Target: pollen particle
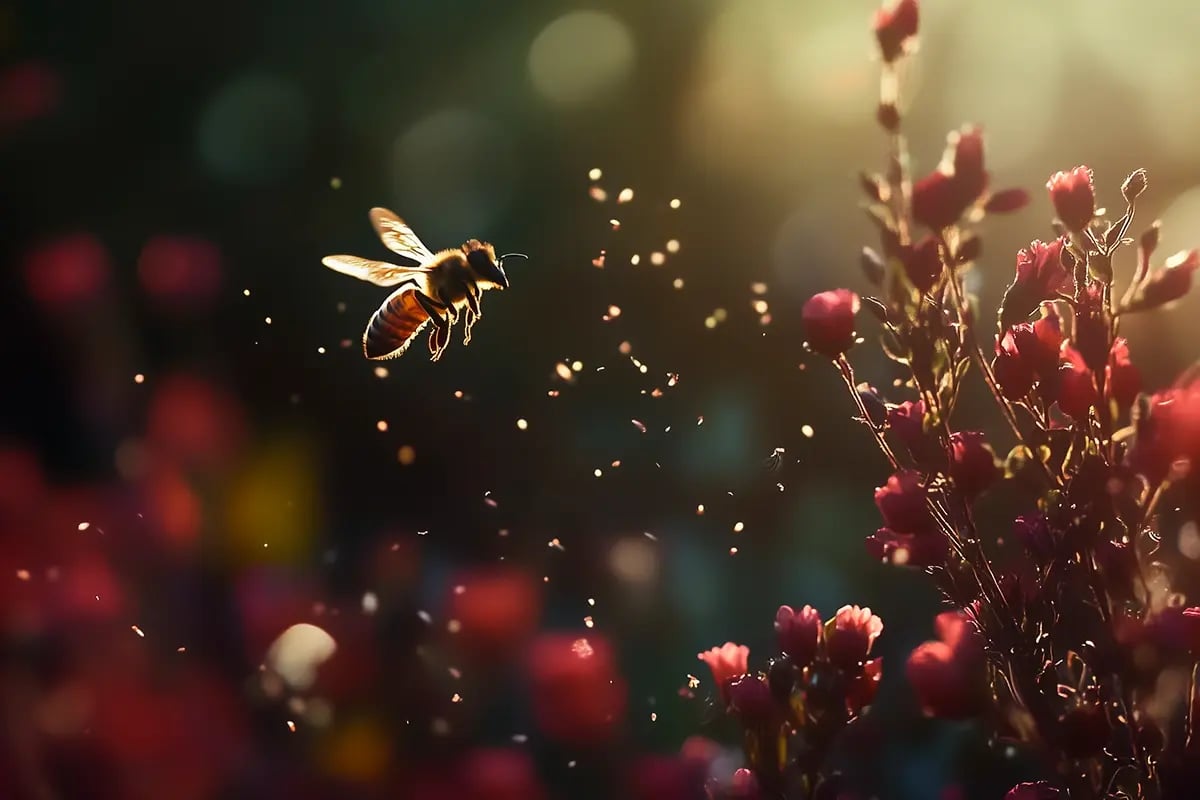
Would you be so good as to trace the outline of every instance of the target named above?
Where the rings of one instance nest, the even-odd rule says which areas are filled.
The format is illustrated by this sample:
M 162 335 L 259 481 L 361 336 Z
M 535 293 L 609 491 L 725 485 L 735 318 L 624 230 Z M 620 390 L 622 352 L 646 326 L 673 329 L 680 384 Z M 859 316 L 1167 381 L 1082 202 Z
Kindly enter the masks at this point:
M 527 430 L 528 426 L 527 420 L 523 418 L 519 418 L 516 422 L 517 428 L 522 431 Z
M 681 202 L 679 198 L 675 198 L 670 201 L 669 205 L 671 209 L 679 209 L 681 206 Z
M 619 203 L 626 203 L 632 201 L 634 194 L 633 189 L 628 187 L 621 190 L 616 201 Z
M 388 429 L 388 422 L 385 420 L 380 420 L 376 422 L 376 427 L 379 432 L 386 432 Z
M 134 374 L 134 382 L 137 384 L 142 384 L 145 380 L 145 376 L 141 373 Z
M 410 466 L 415 460 L 415 449 L 410 445 L 402 445 L 397 452 L 397 457 L 400 464 L 404 466 Z
M 602 170 L 597 167 L 589 170 L 588 176 L 590 180 L 594 181 L 599 180 L 602 176 Z

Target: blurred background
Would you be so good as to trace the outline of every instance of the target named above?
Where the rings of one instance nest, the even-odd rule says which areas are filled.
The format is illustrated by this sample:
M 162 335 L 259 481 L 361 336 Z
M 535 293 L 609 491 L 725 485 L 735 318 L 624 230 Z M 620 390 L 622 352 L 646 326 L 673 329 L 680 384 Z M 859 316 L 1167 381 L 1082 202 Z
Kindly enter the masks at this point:
M 711 704 L 712 684 L 696 652 L 731 639 L 750 646 L 752 664 L 771 655 L 774 609 L 811 602 L 828 617 L 843 603 L 868 604 L 884 617 L 884 686 L 875 712 L 875 755 L 846 762 L 859 787 L 887 798 L 927 798 L 956 783 L 971 797 L 997 797 L 1032 765 L 988 758 L 968 727 L 921 721 L 898 668 L 910 647 L 931 636 L 937 597 L 923 576 L 871 563 L 861 542 L 878 524 L 869 493 L 887 474 L 828 365 L 803 353 L 798 309 L 809 293 L 839 285 L 864 290 L 857 254 L 874 236 L 858 204 L 857 171 L 882 169 L 884 142 L 872 121 L 879 73 L 868 23 L 875 3 L 764 0 L 345 2 L 63 3 L 0 4 L 0 237 L 6 378 L 0 396 L 0 568 L 4 798 L 456 797 L 463 773 L 568 797 L 667 796 L 675 755 L 689 736 L 704 733 L 726 746 L 725 773 L 737 765 L 736 741 Z M 1164 219 L 1163 253 L 1200 243 L 1200 109 L 1193 97 L 1200 6 L 1164 1 L 1143 15 L 1121 2 L 928 0 L 904 101 L 917 173 L 936 166 L 948 131 L 970 121 L 985 127 L 993 186 L 1030 189 L 1030 208 L 987 223 L 979 293 L 993 307 L 1010 277 L 1015 249 L 1052 234 L 1042 186 L 1051 172 L 1085 162 L 1095 169 L 1101 204 L 1118 202 L 1120 180 L 1139 165 L 1150 171 L 1141 220 Z M 422 340 L 399 362 L 366 362 L 358 342 L 385 291 L 321 267 L 330 252 L 387 258 L 365 215 L 376 204 L 395 209 L 435 251 L 477 236 L 531 257 L 508 267 L 512 290 L 488 295 L 471 343 L 430 364 Z M 1174 312 L 1133 320 L 1124 328 L 1150 389 L 1165 384 L 1196 352 L 1196 296 Z M 558 677 L 555 658 L 582 639 L 604 657 L 602 675 Z M 854 353 L 860 378 L 889 390 L 896 375 L 871 346 Z M 964 414 L 1009 447 L 979 398 Z M 579 680 L 585 704 L 556 698 L 563 681 Z M 1018 495 L 986 499 L 1009 519 Z

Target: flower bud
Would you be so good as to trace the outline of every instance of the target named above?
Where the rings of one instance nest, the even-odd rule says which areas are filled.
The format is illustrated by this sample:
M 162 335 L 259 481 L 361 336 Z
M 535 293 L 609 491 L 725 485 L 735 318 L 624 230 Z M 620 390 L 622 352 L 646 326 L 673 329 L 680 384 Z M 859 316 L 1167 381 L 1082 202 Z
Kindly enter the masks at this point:
M 906 666 L 906 674 L 926 715 L 950 719 L 963 719 L 978 714 L 986 704 L 987 697 L 982 638 L 962 612 L 952 611 L 938 615 L 936 626 L 941 641 L 929 641 L 920 645 L 910 654 Z
M 1059 391 L 1057 401 L 1062 411 L 1079 421 L 1087 420 L 1090 408 L 1098 401 L 1093 374 L 1079 359 L 1078 363 L 1070 360 L 1059 367 Z
M 939 170 L 935 171 L 915 182 L 912 191 L 912 213 L 916 221 L 932 230 L 937 231 L 955 224 L 971 201 L 964 202 L 962 194 L 952 177 Z
M 1127 203 L 1131 204 L 1144 192 L 1147 187 L 1147 172 L 1143 169 L 1137 169 L 1128 176 L 1122 185 L 1121 189 L 1122 195 Z
M 919 13 L 917 0 L 900 0 L 887 7 L 876 10 L 873 26 L 884 62 L 893 62 L 904 54 L 908 40 L 918 33 Z
M 951 457 L 949 467 L 949 473 L 956 486 L 968 497 L 973 497 L 985 490 L 995 481 L 999 474 L 994 451 L 986 442 L 983 434 L 979 432 L 954 432 L 950 438 Z
M 759 800 L 761 795 L 757 779 L 752 771 L 746 768 L 740 768 L 734 771 L 727 796 L 732 800 Z
M 1003 394 L 1007 399 L 1015 401 L 1023 399 L 1031 389 L 1035 381 L 1035 373 L 1032 360 L 1025 357 L 1018 346 L 1017 339 L 1017 330 L 1029 323 L 1023 323 L 1006 331 L 997 344 L 996 353 L 992 363 L 992 370 Z
M 743 645 L 738 645 L 732 642 L 726 642 L 722 647 L 714 647 L 707 651 L 698 654 L 698 659 L 704 661 L 709 667 L 712 673 L 714 682 L 720 691 L 725 701 L 729 701 L 728 686 L 733 680 L 747 673 L 749 648 Z
M 802 310 L 802 320 L 808 344 L 813 351 L 831 358 L 836 359 L 853 345 L 855 338 L 855 317 L 860 307 L 860 297 L 848 289 L 837 289 L 816 294 L 805 303 Z
M 1064 240 L 1060 238 L 1048 244 L 1035 239 L 1029 247 L 1018 252 L 1013 282 L 1007 287 L 1002 301 L 1000 321 L 1002 330 L 1024 321 L 1044 302 L 1056 299 L 1057 295 L 1068 290 L 1072 283 L 1072 276 L 1062 261 L 1069 249 L 1064 249 Z
M 987 185 L 988 175 L 984 168 L 983 133 L 977 126 L 967 126 L 950 135 L 949 141 L 953 149 L 953 179 L 959 194 L 964 202 L 964 206 L 968 206 L 982 195 Z
M 778 609 L 774 625 L 780 650 L 791 658 L 792 663 L 801 668 L 810 664 L 817 651 L 821 637 L 823 625 L 819 614 L 812 606 L 806 605 L 798 611 L 793 610 L 790 606 L 784 605 Z
M 860 674 L 851 681 L 846 692 L 846 702 L 848 710 L 853 714 L 859 714 L 872 703 L 877 693 L 882 676 L 882 658 L 876 658 L 864 662 Z
M 1023 208 L 1030 202 L 1029 194 L 1025 190 L 1018 188 L 1013 188 L 1000 191 L 991 195 L 985 204 L 984 208 L 987 213 L 1007 213 L 1014 212 Z
M 1095 201 L 1091 169 L 1085 166 L 1078 166 L 1068 172 L 1060 172 L 1053 174 L 1046 185 L 1058 218 L 1069 231 L 1076 232 L 1083 230 L 1092 219 L 1095 213 Z
M 831 663 L 843 669 L 853 669 L 867 659 L 873 643 L 883 629 L 882 620 L 871 612 L 870 608 L 862 608 L 848 605 L 840 608 L 826 630 L 826 651 Z
M 933 527 L 933 521 L 927 505 L 926 490 L 922 476 L 917 472 L 910 470 L 902 470 L 889 477 L 885 485 L 876 489 L 874 497 L 876 504 L 888 527 L 899 533 L 917 533 L 927 531 Z
M 1132 305 L 1141 310 L 1154 308 L 1181 298 L 1190 291 L 1194 273 L 1200 266 L 1200 250 L 1180 251 L 1166 260 L 1163 268 L 1153 272 L 1140 289 Z
M 889 132 L 894 132 L 898 130 L 900 125 L 901 119 L 900 113 L 894 102 L 881 102 L 877 108 L 876 118 L 879 125 L 885 130 Z

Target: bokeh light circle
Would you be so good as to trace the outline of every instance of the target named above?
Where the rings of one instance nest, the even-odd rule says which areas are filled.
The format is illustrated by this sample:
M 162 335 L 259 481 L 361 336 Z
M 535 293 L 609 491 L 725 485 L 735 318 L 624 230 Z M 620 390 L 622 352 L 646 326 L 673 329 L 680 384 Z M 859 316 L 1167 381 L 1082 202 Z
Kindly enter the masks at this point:
M 244 184 L 267 182 L 284 174 L 299 161 L 308 143 L 309 113 L 305 97 L 294 85 L 278 77 L 262 74 L 250 74 L 238 78 L 225 85 L 210 101 L 200 121 L 197 144 L 202 161 L 217 177 Z
M 528 63 L 531 78 L 535 88 L 543 97 L 556 104 L 567 106 L 581 105 L 593 101 L 620 84 L 632 72 L 635 56 L 633 40 L 626 26 L 611 15 L 594 11 L 579 11 L 565 14 L 546 26 L 534 40 L 530 48 Z
M 420 221 L 412 221 L 423 240 L 434 250 L 459 242 L 443 240 L 447 237 L 483 236 L 486 228 L 507 205 L 516 173 L 510 137 L 496 122 L 476 111 L 452 108 L 436 112 L 418 121 L 397 139 L 393 147 L 392 176 L 398 212 L 402 217 L 420 208 Z

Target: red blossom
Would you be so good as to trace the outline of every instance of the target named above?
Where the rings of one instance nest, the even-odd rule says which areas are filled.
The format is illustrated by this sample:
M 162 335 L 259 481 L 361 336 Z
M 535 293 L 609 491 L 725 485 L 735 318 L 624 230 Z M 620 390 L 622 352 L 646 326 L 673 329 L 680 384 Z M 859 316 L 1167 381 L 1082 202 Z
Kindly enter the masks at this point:
M 1124 338 L 1119 337 L 1114 340 L 1106 368 L 1105 387 L 1106 395 L 1117 402 L 1120 408 L 1129 408 L 1140 392 L 1142 383 L 1140 372 L 1131 359 L 1127 342 Z
M 1078 351 L 1068 346 L 1064 351 L 1066 361 L 1060 366 L 1058 375 L 1059 387 L 1057 402 L 1062 411 L 1079 421 L 1086 420 L 1090 409 L 1099 400 L 1092 371 L 1087 367 Z
M 454 586 L 448 607 L 448 615 L 459 622 L 459 631 L 455 642 L 473 658 L 484 661 L 503 659 L 517 651 L 536 626 L 541 604 L 538 581 L 525 571 L 515 567 L 492 566 L 475 570 L 459 576 L 450 582 Z
M 712 647 L 709 651 L 699 653 L 697 657 L 708 665 L 712 673 L 714 682 L 720 690 L 724 698 L 728 699 L 727 686 L 732 680 L 747 673 L 749 647 L 731 642 L 726 642 L 722 647 Z
M 967 207 L 968 203 L 964 203 L 961 192 L 951 176 L 939 170 L 935 171 L 915 182 L 912 191 L 912 211 L 914 219 L 921 224 L 933 230 L 938 231 L 955 224 Z
M 928 641 L 917 647 L 909 656 L 906 667 L 907 676 L 915 691 L 923 709 L 927 715 L 953 719 L 960 719 L 976 715 L 987 700 L 981 636 L 961 611 L 951 611 L 939 615 L 935 624 L 940 641 Z
M 1153 272 L 1139 290 L 1128 310 L 1142 310 L 1151 309 L 1172 302 L 1185 296 L 1191 289 L 1194 272 L 1200 268 L 1200 251 L 1190 250 L 1177 253 L 1166 260 L 1163 268 Z
M 550 738 L 573 745 L 584 745 L 608 739 L 623 716 L 625 705 L 625 684 L 616 671 L 614 656 L 607 640 L 593 634 L 584 637 L 571 634 L 549 633 L 537 637 L 528 650 L 528 672 L 532 688 L 533 713 L 540 729 Z
M 1057 800 L 1061 795 L 1060 791 L 1046 781 L 1020 783 L 1013 787 L 1005 796 L 1004 800 Z
M 902 470 L 889 477 L 885 485 L 877 488 L 874 496 L 875 502 L 888 527 L 899 533 L 917 533 L 926 531 L 933 527 L 933 521 L 927 505 L 925 484 L 921 475 L 913 470 Z
M 1035 239 L 1028 248 L 1018 251 L 1013 282 L 1006 289 L 1001 306 L 1000 323 L 1002 330 L 1024 321 L 1044 302 L 1055 299 L 1061 293 L 1068 291 L 1072 283 L 1072 277 L 1061 262 L 1064 240 L 1060 238 L 1047 244 Z
M 1193 464 L 1200 459 L 1200 381 L 1174 388 L 1156 393 L 1148 399 L 1148 413 L 1138 420 L 1135 443 L 1129 454 L 1130 465 L 1154 483 L 1160 482 L 1168 473 L 1176 462 L 1183 461 Z
M 984 491 L 996 480 L 999 475 L 995 454 L 981 432 L 956 432 L 951 435 L 949 444 L 951 453 L 949 473 L 955 484 L 966 496 L 972 497 Z
M 768 723 L 777 716 L 777 711 L 771 691 L 766 681 L 757 675 L 746 674 L 735 679 L 727 684 L 730 709 L 737 713 L 745 725 L 759 727 Z
M 1085 166 L 1078 166 L 1067 172 L 1058 172 L 1051 176 L 1046 185 L 1057 216 L 1068 230 L 1075 232 L 1083 230 L 1092 219 L 1095 213 L 1095 202 L 1092 170 Z
M 906 52 L 907 42 L 918 33 L 919 13 L 917 0 L 899 0 L 891 5 L 876 10 L 873 26 L 883 59 L 887 62 L 893 62 Z
M 919 450 L 924 437 L 924 426 L 925 406 L 922 400 L 904 402 L 888 409 L 886 419 L 888 427 L 902 444 L 911 451 Z
M 816 294 L 805 303 L 802 310 L 802 320 L 808 345 L 815 352 L 835 359 L 851 347 L 855 340 L 855 317 L 860 307 L 860 297 L 848 289 L 837 289 Z
M 868 553 L 875 560 L 899 566 L 924 567 L 944 564 L 949 545 L 943 533 L 933 530 L 916 534 L 902 534 L 885 527 L 879 529 L 865 540 Z
M 833 664 L 844 669 L 853 669 L 867 659 L 873 643 L 883 630 L 882 620 L 871 612 L 870 608 L 846 605 L 838 610 L 832 623 L 827 629 L 826 641 L 828 657 Z
M 1029 193 L 1019 187 L 1000 191 L 990 195 L 984 206 L 986 213 L 1010 213 L 1025 207 L 1030 201 Z
M 902 254 L 902 262 L 906 275 L 915 288 L 923 294 L 928 292 L 937 282 L 943 271 L 938 242 L 933 236 L 926 236 L 916 244 L 905 248 Z
M 780 650 L 788 655 L 796 666 L 805 666 L 811 663 L 819 645 L 823 626 L 819 613 L 811 605 L 806 605 L 798 611 L 784 604 L 777 611 L 774 625 Z

